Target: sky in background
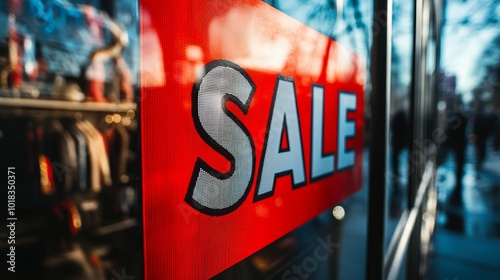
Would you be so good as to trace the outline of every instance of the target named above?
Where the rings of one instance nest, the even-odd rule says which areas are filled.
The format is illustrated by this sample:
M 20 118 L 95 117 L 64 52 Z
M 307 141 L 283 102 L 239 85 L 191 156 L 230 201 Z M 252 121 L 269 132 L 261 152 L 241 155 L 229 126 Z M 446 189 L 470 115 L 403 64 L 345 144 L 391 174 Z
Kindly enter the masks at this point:
M 441 64 L 444 70 L 448 75 L 453 74 L 457 76 L 457 88 L 458 92 L 463 94 L 464 101 L 468 101 L 472 99 L 472 91 L 480 81 L 484 73 L 484 69 L 478 63 L 485 49 L 500 30 L 500 25 L 490 26 L 484 25 L 480 28 L 488 11 L 495 8 L 496 17 L 500 19 L 500 1 L 490 0 L 463 1 L 455 0 L 448 0 L 445 15 L 445 22 L 443 28 Z M 463 23 L 464 18 L 468 18 L 468 23 Z

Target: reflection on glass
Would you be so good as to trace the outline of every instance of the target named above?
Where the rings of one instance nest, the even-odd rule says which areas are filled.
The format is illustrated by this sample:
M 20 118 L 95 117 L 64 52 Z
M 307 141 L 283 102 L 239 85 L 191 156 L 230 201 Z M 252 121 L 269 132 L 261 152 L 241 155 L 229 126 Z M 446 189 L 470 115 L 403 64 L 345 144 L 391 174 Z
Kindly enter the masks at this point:
M 495 144 L 498 143 L 498 111 L 493 110 L 497 106 L 492 99 L 483 99 L 480 95 L 476 95 L 473 101 L 465 105 L 462 97 L 448 88 L 449 84 L 442 84 L 442 93 L 449 93 L 442 98 L 447 98 L 446 123 L 446 140 L 440 148 L 438 177 L 439 201 L 445 205 L 445 212 L 440 217 L 439 222 L 448 228 L 472 235 L 500 236 L 498 229 L 499 223 L 491 219 L 500 212 L 495 190 L 500 184 L 500 158 Z M 456 76 L 450 75 L 443 80 L 454 78 Z M 482 218 L 475 215 L 487 215 Z
M 319 0 L 315 1 L 299 0 L 286 1 L 274 0 L 265 0 L 264 2 L 268 3 L 274 7 L 291 16 L 299 21 L 324 34 L 340 43 L 349 47 L 359 53 L 366 55 L 369 53 L 369 49 L 371 42 L 371 30 L 370 26 L 372 21 L 372 3 L 369 1 L 333 1 Z M 383 21 L 378 24 L 384 25 Z
M 387 175 L 388 190 L 386 230 L 386 247 L 388 246 L 401 216 L 407 205 L 407 193 L 409 169 L 409 146 L 410 124 L 409 119 L 410 115 L 409 108 L 411 77 L 412 72 L 413 18 L 413 6 L 412 2 L 404 1 L 393 1 L 393 24 L 392 41 L 391 74 L 391 96 L 390 119 L 389 160 L 388 177 Z
M 497 31 L 498 5 L 495 1 L 470 2 L 450 1 L 445 14 L 447 20 L 443 29 L 442 60 L 440 79 L 440 114 L 445 124 L 443 139 L 439 150 L 437 178 L 438 200 L 440 210 L 438 215 L 436 237 L 454 235 L 460 242 L 453 242 L 440 238 L 441 243 L 436 243 L 437 249 L 448 254 L 457 250 L 462 250 L 467 243 L 474 248 L 479 248 L 484 245 L 480 240 L 487 244 L 484 248 L 490 247 L 491 241 L 497 241 L 500 237 L 500 153 L 500 36 Z M 460 256 L 460 259 L 473 259 L 477 264 L 490 265 L 490 259 L 498 259 L 498 255 L 488 254 L 488 259 L 483 258 L 484 250 L 470 250 L 470 256 Z M 487 278 L 481 275 L 473 274 L 477 277 Z M 480 39 L 481 44 L 474 43 Z M 461 45 L 456 42 L 466 42 Z
M 160 41 L 159 34 L 152 25 L 150 13 L 145 8 L 141 8 L 141 25 L 142 25 L 140 46 L 142 50 L 148 50 L 140 52 L 141 67 L 140 72 L 141 82 L 141 86 L 146 88 L 153 87 L 160 87 L 165 85 L 165 72 L 163 62 L 164 62 L 162 48 Z

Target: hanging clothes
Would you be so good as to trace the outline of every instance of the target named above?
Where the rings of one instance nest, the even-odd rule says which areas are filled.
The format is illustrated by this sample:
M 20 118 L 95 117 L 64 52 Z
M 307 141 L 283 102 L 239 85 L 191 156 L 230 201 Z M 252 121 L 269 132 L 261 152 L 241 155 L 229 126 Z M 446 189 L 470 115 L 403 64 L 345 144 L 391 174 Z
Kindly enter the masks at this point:
M 76 127 L 80 132 L 84 134 L 87 142 L 87 147 L 89 152 L 90 166 L 90 174 L 89 176 L 92 190 L 96 192 L 100 192 L 102 188 L 101 179 L 105 186 L 110 186 L 112 183 L 109 161 L 107 152 L 105 147 L 103 138 L 99 131 L 88 121 L 80 121 L 76 123 Z
M 118 124 L 111 129 L 106 132 L 106 137 L 108 142 L 109 148 L 109 154 L 112 177 L 115 182 L 126 183 L 128 182 L 127 170 L 127 166 L 129 158 L 130 137 L 126 129 L 122 124 Z
M 76 183 L 76 187 L 79 191 L 84 192 L 88 190 L 89 186 L 89 182 L 88 178 L 89 170 L 87 143 L 85 135 L 75 126 L 69 129 L 69 133 L 73 139 L 75 143 L 76 148 L 77 164 L 77 169 L 75 181 Z
M 96 148 L 98 152 L 99 169 L 99 173 L 102 177 L 105 186 L 111 186 L 112 184 L 108 154 L 104 142 L 105 141 L 101 132 L 87 120 L 83 121 L 83 123 L 88 129 L 94 138 L 96 144 Z
M 98 192 L 101 190 L 101 184 L 99 174 L 99 165 L 97 145 L 96 141 L 91 133 L 89 132 L 87 127 L 81 122 L 77 122 L 75 125 L 78 130 L 84 135 L 86 140 L 89 158 L 89 177 L 90 187 L 93 191 Z
M 69 132 L 65 130 L 61 132 L 60 144 L 61 154 L 61 161 L 62 165 L 68 167 L 68 168 L 64 170 L 63 177 L 63 187 L 66 192 L 70 192 L 74 184 L 75 178 L 75 174 L 78 169 L 77 168 L 78 164 L 77 159 L 77 155 L 76 144 L 74 140 L 71 136 Z

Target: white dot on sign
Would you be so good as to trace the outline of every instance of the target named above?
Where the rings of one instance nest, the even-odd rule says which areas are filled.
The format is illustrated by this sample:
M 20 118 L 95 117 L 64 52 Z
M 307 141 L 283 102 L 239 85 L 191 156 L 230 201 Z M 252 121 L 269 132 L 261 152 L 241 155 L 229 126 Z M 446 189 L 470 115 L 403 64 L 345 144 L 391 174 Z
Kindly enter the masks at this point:
M 345 212 L 344 208 L 340 206 L 336 206 L 333 210 L 332 213 L 334 217 L 338 220 L 343 220 L 344 216 L 345 216 Z

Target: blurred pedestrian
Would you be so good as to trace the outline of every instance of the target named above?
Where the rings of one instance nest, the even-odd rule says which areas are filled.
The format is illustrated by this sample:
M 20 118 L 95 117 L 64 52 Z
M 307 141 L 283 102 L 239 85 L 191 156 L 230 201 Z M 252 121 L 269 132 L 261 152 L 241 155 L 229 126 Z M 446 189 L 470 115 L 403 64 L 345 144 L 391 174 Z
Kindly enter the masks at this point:
M 500 152 L 500 118 L 498 115 L 496 118 L 496 122 L 495 127 L 493 133 L 493 148 L 495 152 Z
M 491 109 L 485 106 L 479 106 L 479 109 L 477 113 L 474 117 L 473 124 L 473 130 L 475 143 L 476 155 L 476 163 L 475 167 L 477 172 L 481 171 L 485 160 L 487 155 L 487 142 L 489 137 L 493 132 L 495 128 L 496 120 L 496 116 L 491 113 Z
M 409 122 L 405 110 L 401 109 L 394 114 L 391 120 L 391 137 L 390 141 L 391 149 L 391 167 L 392 173 L 391 182 L 391 188 L 389 194 L 389 214 L 391 218 L 398 218 L 401 214 L 403 208 L 404 196 L 403 188 L 399 184 L 402 175 L 400 171 L 402 167 L 404 168 L 408 168 L 408 162 L 400 159 L 401 156 L 404 150 L 408 148 L 409 144 Z
M 456 185 L 451 195 L 450 200 L 451 202 L 462 203 L 462 181 L 464 173 L 465 156 L 465 152 L 467 144 L 466 130 L 468 119 L 468 115 L 464 112 L 461 99 L 458 95 L 454 100 L 454 105 L 451 107 L 452 111 L 448 114 L 446 131 L 447 135 L 447 148 L 455 154 L 455 164 L 456 168 L 455 173 Z

